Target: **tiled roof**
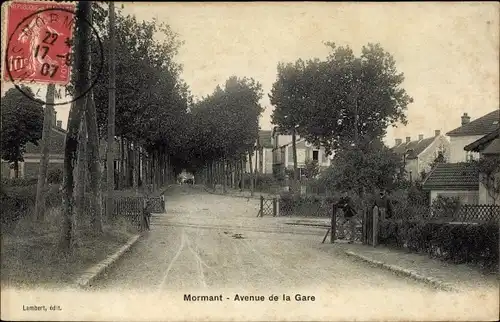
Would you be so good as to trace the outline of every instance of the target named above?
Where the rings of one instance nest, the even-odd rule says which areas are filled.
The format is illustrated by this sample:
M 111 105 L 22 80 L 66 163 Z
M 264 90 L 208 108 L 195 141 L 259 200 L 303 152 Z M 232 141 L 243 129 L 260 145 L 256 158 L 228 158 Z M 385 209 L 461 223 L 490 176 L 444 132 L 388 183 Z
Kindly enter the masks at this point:
M 407 143 L 405 142 L 392 148 L 392 151 L 397 154 L 402 155 L 408 151 L 412 150 L 412 152 L 406 157 L 409 159 L 415 158 L 429 146 L 430 146 L 435 139 L 435 137 L 430 137 L 432 138 L 425 138 L 421 140 L 417 140 L 413 141 Z
M 499 123 L 500 119 L 500 110 L 497 109 L 477 119 L 470 122 L 447 133 L 448 136 L 458 136 L 481 135 L 485 135 L 496 130 L 496 129 L 500 127 Z
M 260 130 L 259 133 L 259 142 L 262 147 L 267 148 L 272 148 L 272 141 L 271 143 L 272 131 L 270 130 Z
M 500 140 L 500 127 L 498 129 L 486 135 L 466 146 L 465 146 L 464 150 L 468 151 L 479 152 L 484 152 L 492 154 L 493 153 L 500 153 L 500 143 L 498 143 Z
M 435 167 L 423 182 L 423 190 L 451 190 L 474 191 L 479 189 L 479 176 L 476 164 L 472 163 L 441 163 Z

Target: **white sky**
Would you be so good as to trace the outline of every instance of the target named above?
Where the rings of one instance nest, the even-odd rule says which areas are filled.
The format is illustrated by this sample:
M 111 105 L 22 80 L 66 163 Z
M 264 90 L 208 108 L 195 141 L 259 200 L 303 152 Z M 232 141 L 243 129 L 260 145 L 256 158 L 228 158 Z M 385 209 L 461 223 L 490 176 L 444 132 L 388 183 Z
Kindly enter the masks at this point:
M 389 130 L 386 142 L 392 146 L 395 138 L 416 137 L 420 134 L 431 137 L 436 129 L 446 132 L 460 126 L 460 117 L 465 111 L 474 119 L 499 108 L 499 7 L 497 3 L 320 3 L 125 3 L 125 12 L 135 14 L 139 20 L 157 19 L 169 23 L 185 42 L 176 60 L 184 65 L 183 77 L 190 87 L 193 94 L 199 96 L 211 93 L 217 84 L 222 84 L 231 75 L 252 77 L 263 84 L 265 95 L 262 103 L 266 108 L 261 123 L 262 129 L 271 129 L 270 116 L 272 109 L 267 96 L 276 77 L 276 66 L 279 61 L 294 61 L 299 58 L 325 58 L 329 50 L 321 42 L 332 41 L 340 45 L 350 45 L 358 55 L 362 46 L 370 42 L 378 42 L 395 57 L 398 70 L 405 73 L 404 87 L 414 99 L 407 112 L 409 122 L 407 126 Z M 65 127 L 68 114 L 68 106 L 57 107 L 58 119 L 62 119 Z M 8 87 L 2 82 L 2 95 Z

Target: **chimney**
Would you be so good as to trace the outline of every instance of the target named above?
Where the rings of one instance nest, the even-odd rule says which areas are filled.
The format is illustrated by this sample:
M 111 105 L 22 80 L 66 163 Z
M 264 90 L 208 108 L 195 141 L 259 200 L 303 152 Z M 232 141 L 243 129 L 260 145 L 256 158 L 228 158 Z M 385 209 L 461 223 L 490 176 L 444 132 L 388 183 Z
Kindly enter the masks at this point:
M 461 118 L 461 125 L 463 126 L 469 123 L 470 121 L 470 115 L 469 117 L 467 113 L 464 113 L 462 117 Z
M 52 126 L 56 126 L 57 114 L 57 113 L 54 109 L 53 112 L 53 119 Z
M 396 140 L 395 138 L 395 145 L 397 146 L 402 144 L 402 139 L 397 138 Z
M 423 134 L 419 134 L 419 141 L 423 140 L 424 139 L 424 135 Z
M 435 135 L 436 137 L 440 135 L 440 130 L 435 130 Z
M 411 141 L 411 137 L 406 137 L 406 143 L 412 142 Z
M 61 120 L 57 120 L 56 124 L 57 122 L 57 128 L 62 128 L 62 121 Z

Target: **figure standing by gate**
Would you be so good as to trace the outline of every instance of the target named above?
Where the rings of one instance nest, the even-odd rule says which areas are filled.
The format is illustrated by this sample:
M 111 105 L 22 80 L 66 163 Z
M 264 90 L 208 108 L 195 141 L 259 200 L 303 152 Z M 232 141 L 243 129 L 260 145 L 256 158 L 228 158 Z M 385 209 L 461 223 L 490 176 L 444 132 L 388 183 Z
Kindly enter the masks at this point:
M 353 205 L 352 200 L 347 190 L 342 192 L 342 196 L 338 203 L 337 202 L 337 207 L 343 211 L 343 217 L 340 223 L 340 227 L 342 227 L 341 232 L 339 239 L 345 239 L 345 235 L 344 237 L 343 234 L 345 224 L 348 224 L 349 235 L 349 243 L 353 243 L 355 238 L 355 228 L 356 222 L 355 224 L 354 216 L 356 215 L 356 211 Z

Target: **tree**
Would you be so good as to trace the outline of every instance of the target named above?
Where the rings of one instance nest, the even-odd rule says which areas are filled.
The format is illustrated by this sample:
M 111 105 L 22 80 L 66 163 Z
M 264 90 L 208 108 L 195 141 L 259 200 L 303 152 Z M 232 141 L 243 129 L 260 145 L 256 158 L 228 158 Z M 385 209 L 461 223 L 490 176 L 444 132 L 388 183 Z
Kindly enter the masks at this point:
M 330 188 L 339 189 L 344 189 L 348 188 L 359 189 L 364 188 L 369 191 L 378 188 L 391 188 L 398 180 L 398 170 L 401 165 L 401 158 L 384 145 L 381 141 L 377 141 L 363 147 L 363 149 L 350 149 L 340 150 L 334 155 L 331 167 L 322 173 L 320 179 L 326 185 Z
M 43 129 L 42 136 L 41 153 L 39 169 L 35 204 L 34 215 L 36 220 L 41 220 L 45 206 L 45 202 L 44 189 L 46 185 L 46 181 L 49 161 L 49 145 L 54 115 L 53 107 L 50 105 L 54 103 L 55 93 L 55 85 L 50 83 L 47 87 L 47 93 L 46 98 L 47 102 L 44 113 Z
M 439 151 L 435 159 L 430 163 L 429 167 L 431 171 L 439 164 L 447 162 L 444 151 Z M 422 180 L 424 180 L 427 176 L 428 175 L 427 170 L 426 172 L 425 169 L 421 171 L 420 175 Z
M 473 161 L 477 166 L 479 171 L 481 184 L 484 186 L 488 194 L 491 199 L 493 204 L 497 204 L 499 200 L 500 196 L 500 159 L 496 154 L 491 156 L 484 156 L 477 161 Z
M 39 100 L 31 100 L 25 96 L 15 88 L 12 88 L 7 91 L 1 101 L 1 131 L 0 140 L 1 156 L 4 160 L 14 163 L 15 177 L 19 178 L 19 162 L 24 161 L 23 156 L 27 143 L 30 142 L 37 146 L 39 141 L 42 137 L 43 121 L 43 103 Z M 34 95 L 31 89 L 25 86 L 21 86 L 24 93 L 26 93 L 34 99 Z
M 80 129 L 80 125 L 85 108 L 86 98 L 82 95 L 82 91 L 88 87 L 88 83 L 89 57 L 87 53 L 90 37 L 90 28 L 85 20 L 89 15 L 90 7 L 90 3 L 81 0 L 77 5 L 76 18 L 75 43 L 74 48 L 75 58 L 73 67 L 74 73 L 74 83 L 76 91 L 76 97 L 80 97 L 71 105 L 68 120 L 64 158 L 64 172 L 62 189 L 63 195 L 63 234 L 60 241 L 60 248 L 63 253 L 67 254 L 72 251 L 77 242 L 76 237 L 77 233 L 74 194 L 74 176 L 73 172 L 77 154 L 78 144 L 78 134 Z
M 404 80 L 404 73 L 398 73 L 394 58 L 378 44 L 369 44 L 363 47 L 360 57 L 356 57 L 350 47 L 338 47 L 333 43 L 326 43 L 332 50 L 326 61 L 313 63 L 309 76 L 305 78 L 304 83 L 312 83 L 307 92 L 306 107 L 302 111 L 300 127 L 305 138 L 311 143 L 324 146 L 327 152 L 351 146 L 366 145 L 384 136 L 389 125 L 395 126 L 397 122 L 406 124 L 406 117 L 404 113 L 408 105 L 414 101 L 401 86 Z
M 306 115 L 306 110 L 310 104 L 312 88 L 314 79 L 311 72 L 315 71 L 319 63 L 317 60 L 305 62 L 299 58 L 294 64 L 290 63 L 286 64 L 280 63 L 277 68 L 277 79 L 273 85 L 269 96 L 271 103 L 275 108 L 271 116 L 273 124 L 277 125 L 282 134 L 288 133 L 292 135 L 292 144 L 294 171 L 294 181 L 299 180 L 299 175 L 297 162 L 296 141 L 297 133 L 304 134 L 303 125 L 307 123 L 303 120 L 303 116 Z
M 305 163 L 305 170 L 306 174 L 305 174 L 308 179 L 311 179 L 316 178 L 316 177 L 319 173 L 319 165 L 317 160 L 307 159 Z

